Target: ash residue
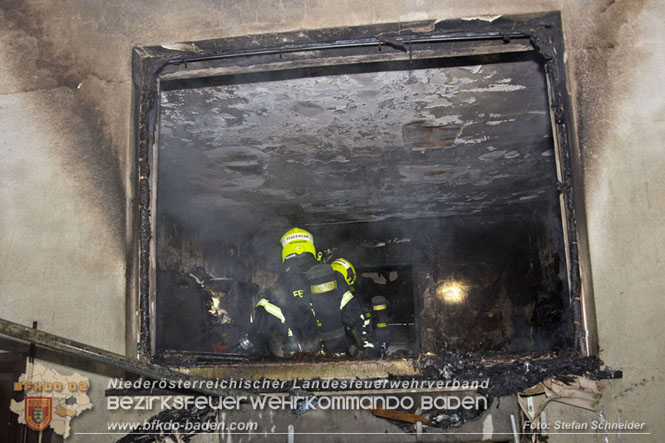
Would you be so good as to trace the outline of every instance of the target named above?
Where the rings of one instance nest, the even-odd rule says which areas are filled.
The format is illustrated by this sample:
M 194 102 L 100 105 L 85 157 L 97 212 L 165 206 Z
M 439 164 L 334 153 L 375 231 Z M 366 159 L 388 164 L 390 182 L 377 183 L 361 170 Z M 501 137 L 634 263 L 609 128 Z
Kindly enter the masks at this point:
M 479 388 L 478 392 L 492 398 L 514 394 L 535 385 L 545 379 L 553 377 L 561 379 L 573 375 L 585 375 L 592 376 L 599 371 L 602 363 L 597 357 L 580 358 L 577 354 L 530 354 L 517 356 L 505 353 L 459 353 L 446 351 L 440 355 L 422 355 L 418 361 L 423 377 L 431 378 L 454 379 L 468 381 L 481 381 L 489 379 L 489 383 L 487 389 Z
M 491 405 L 493 399 L 516 394 L 548 378 L 564 380 L 576 375 L 597 379 L 610 378 L 620 378 L 622 374 L 620 370 L 612 369 L 601 369 L 602 361 L 596 357 L 582 358 L 573 353 L 553 354 L 534 354 L 518 355 L 502 352 L 490 353 L 460 352 L 443 351 L 438 355 L 430 354 L 421 355 L 416 362 L 420 375 L 416 376 L 390 376 L 387 381 L 423 382 L 434 381 L 459 382 L 461 391 L 475 391 L 487 399 L 486 405 Z M 461 407 L 457 408 L 439 409 L 435 408 L 426 410 L 415 407 L 407 412 L 419 415 L 430 421 L 435 427 L 442 428 L 458 427 L 481 416 L 486 407 L 466 409 Z M 148 420 L 156 426 L 163 422 L 194 423 L 203 423 L 216 420 L 212 409 L 193 410 L 167 410 Z M 173 431 L 159 430 L 152 426 L 137 431 L 124 437 L 119 443 L 159 441 Z M 305 384 L 305 380 L 299 380 L 297 390 L 294 381 L 281 385 L 280 389 L 251 389 L 254 393 L 263 392 L 288 392 L 294 395 L 311 395 L 312 387 Z M 323 389 L 338 392 L 346 390 L 380 390 L 381 382 L 386 379 L 356 379 L 352 382 L 362 383 L 361 388 L 348 383 L 337 388 Z M 413 432 L 413 425 L 398 421 L 389 420 L 406 432 Z M 180 441 L 190 442 L 191 435 L 179 434 Z M 318 378 L 311 378 L 308 382 L 325 381 Z M 475 381 L 477 389 L 466 387 L 473 386 Z M 339 379 L 340 384 L 346 379 Z
M 566 379 L 574 375 L 582 375 L 594 378 L 603 378 L 604 371 L 600 370 L 602 363 L 597 357 L 582 358 L 572 353 L 563 355 L 541 354 L 533 354 L 516 356 L 506 353 L 459 353 L 446 351 L 439 355 L 422 355 L 418 361 L 421 373 L 426 378 L 452 380 L 471 383 L 475 381 L 481 383 L 477 393 L 487 396 L 487 405 L 491 404 L 493 399 L 518 393 L 548 378 Z M 417 411 L 423 416 L 428 419 L 436 426 L 442 428 L 457 427 L 468 421 L 478 418 L 485 409 L 459 409 Z M 482 381 L 488 380 L 487 387 L 482 387 Z

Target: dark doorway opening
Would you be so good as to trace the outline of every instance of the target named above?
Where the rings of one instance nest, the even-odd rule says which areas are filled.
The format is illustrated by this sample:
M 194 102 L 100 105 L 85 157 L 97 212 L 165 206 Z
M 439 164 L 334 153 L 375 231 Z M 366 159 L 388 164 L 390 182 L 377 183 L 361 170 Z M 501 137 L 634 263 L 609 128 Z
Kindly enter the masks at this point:
M 417 353 L 419 348 L 415 313 L 418 294 L 414 284 L 412 265 L 386 265 L 377 267 L 364 267 L 357 269 L 359 276 L 358 288 L 357 292 L 365 305 L 372 308 L 382 303 L 386 304 L 385 313 L 387 336 L 388 354 L 393 355 L 401 354 L 407 356 L 412 356 Z M 375 324 L 380 324 L 382 320 L 374 309 Z M 378 301 L 376 297 L 381 297 Z

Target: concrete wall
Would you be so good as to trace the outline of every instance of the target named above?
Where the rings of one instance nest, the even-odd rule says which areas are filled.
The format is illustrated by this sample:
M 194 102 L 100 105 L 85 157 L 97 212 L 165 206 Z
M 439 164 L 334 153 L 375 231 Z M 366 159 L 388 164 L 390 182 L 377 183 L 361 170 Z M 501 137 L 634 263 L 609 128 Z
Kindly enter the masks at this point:
M 665 38 L 665 4 L 658 0 L 444 1 L 281 1 L 277 2 L 192 0 L 182 1 L 110 2 L 98 0 L 59 2 L 5 0 L 0 3 L 0 261 L 0 316 L 25 324 L 38 321 L 41 329 L 117 352 L 125 351 L 127 281 L 133 190 L 130 185 L 133 160 L 130 129 L 130 51 L 133 46 L 299 29 L 424 19 L 562 10 L 569 72 L 582 156 L 589 240 L 601 354 L 606 363 L 624 369 L 624 380 L 609 383 L 602 404 L 607 416 L 646 421 L 654 436 L 665 432 L 661 416 L 664 350 L 656 340 L 664 317 L 662 290 L 665 285 L 665 228 L 661 222 L 665 209 L 665 156 L 660 142 L 665 136 L 665 95 L 659 90 L 665 73 L 665 59 L 660 54 Z M 101 406 L 75 420 L 73 430 L 100 429 L 105 418 L 101 415 L 102 387 L 91 399 Z M 552 409 L 550 415 L 581 417 L 578 410 Z M 71 441 L 90 441 L 81 436 Z

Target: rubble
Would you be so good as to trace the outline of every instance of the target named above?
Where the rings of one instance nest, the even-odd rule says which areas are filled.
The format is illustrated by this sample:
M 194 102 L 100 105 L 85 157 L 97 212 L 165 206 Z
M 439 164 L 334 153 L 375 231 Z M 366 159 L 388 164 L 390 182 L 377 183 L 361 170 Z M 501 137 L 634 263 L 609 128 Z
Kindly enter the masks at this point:
M 581 357 L 573 352 L 556 354 L 552 353 L 533 353 L 518 355 L 505 352 L 485 353 L 443 351 L 439 354 L 426 353 L 420 356 L 415 363 L 420 373 L 417 377 L 401 376 L 390 376 L 388 380 L 420 381 L 435 380 L 457 381 L 469 382 L 462 385 L 463 390 L 468 386 L 478 386 L 475 392 L 486 397 L 488 406 L 495 399 L 516 394 L 549 378 L 565 381 L 577 375 L 588 377 L 592 379 L 619 378 L 623 375 L 620 370 L 603 367 L 602 361 L 596 357 Z M 483 413 L 484 409 L 469 409 L 423 410 L 415 409 L 411 411 L 397 411 L 403 414 L 379 414 L 395 424 L 406 432 L 412 432 L 415 421 L 424 421 L 433 427 L 442 428 L 458 427 L 467 422 L 476 419 Z M 211 411 L 165 411 L 150 420 L 170 420 L 182 422 L 197 420 L 201 422 L 211 420 L 214 415 Z M 160 441 L 166 434 L 130 435 L 119 441 L 124 443 Z M 304 380 L 297 380 L 284 384 L 278 392 L 302 395 L 312 395 L 312 393 L 293 389 L 296 384 L 304 386 Z M 294 413 L 299 416 L 310 411 L 300 406 Z M 402 420 L 398 417 L 419 417 L 424 420 Z M 252 393 L 277 392 L 274 390 L 259 390 Z M 189 441 L 187 436 L 179 435 L 183 442 Z M 381 391 L 375 389 L 370 391 L 376 393 Z M 310 381 L 320 380 L 313 377 Z
M 430 354 L 421 356 L 417 363 L 424 377 L 466 380 L 470 381 L 490 379 L 487 389 L 479 388 L 480 393 L 493 397 L 499 397 L 516 393 L 536 384 L 546 378 L 552 377 L 561 378 L 570 375 L 577 375 L 601 373 L 600 369 L 602 362 L 596 357 L 581 358 L 574 353 L 548 354 L 533 353 L 522 355 L 518 355 L 502 352 L 485 353 L 445 351 L 439 355 Z

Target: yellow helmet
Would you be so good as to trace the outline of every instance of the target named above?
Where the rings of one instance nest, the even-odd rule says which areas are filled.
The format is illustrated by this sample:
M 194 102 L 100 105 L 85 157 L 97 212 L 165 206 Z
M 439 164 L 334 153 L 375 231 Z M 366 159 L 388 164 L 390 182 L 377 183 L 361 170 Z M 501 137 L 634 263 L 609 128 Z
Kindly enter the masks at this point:
M 350 287 L 355 283 L 356 279 L 356 272 L 352 264 L 347 260 L 343 258 L 339 258 L 331 263 L 331 267 L 336 271 L 342 274 L 347 282 Z
M 288 256 L 297 255 L 306 253 L 310 253 L 316 258 L 316 252 L 314 244 L 314 239 L 311 233 L 303 229 L 295 227 L 288 231 L 281 237 L 280 242 L 282 246 L 282 262 L 284 262 Z

